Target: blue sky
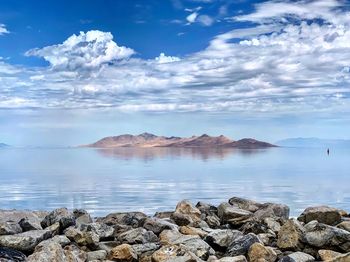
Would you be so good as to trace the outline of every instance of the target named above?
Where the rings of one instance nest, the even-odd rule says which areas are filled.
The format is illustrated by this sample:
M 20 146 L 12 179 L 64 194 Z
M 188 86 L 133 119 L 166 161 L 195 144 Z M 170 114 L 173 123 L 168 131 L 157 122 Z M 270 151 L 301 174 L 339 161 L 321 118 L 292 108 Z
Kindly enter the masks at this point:
M 272 142 L 287 137 L 304 136 L 349 138 L 350 28 L 349 2 L 338 0 L 301 1 L 189 0 L 117 1 L 17 1 L 3 0 L 0 5 L 0 141 L 18 145 L 68 145 L 92 142 L 102 136 L 124 133 L 139 133 L 146 131 L 162 135 L 188 135 L 206 133 L 214 135 L 224 134 L 233 138 L 254 137 Z

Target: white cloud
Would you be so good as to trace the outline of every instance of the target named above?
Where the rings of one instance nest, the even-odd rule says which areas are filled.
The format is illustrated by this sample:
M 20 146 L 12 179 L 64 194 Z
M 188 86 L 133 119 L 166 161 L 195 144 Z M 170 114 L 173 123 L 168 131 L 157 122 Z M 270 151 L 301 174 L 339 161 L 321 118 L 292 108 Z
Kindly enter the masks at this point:
M 9 31 L 7 30 L 5 25 L 0 23 L 0 35 L 1 35 L 9 33 Z
M 257 22 L 249 28 L 232 30 L 214 37 L 206 49 L 179 58 L 162 53 L 155 59 L 142 59 L 129 57 L 134 53 L 133 49 L 118 46 L 112 40 L 112 36 L 103 32 L 103 41 L 97 45 L 97 40 L 90 42 L 85 39 L 88 33 L 75 36 L 74 44 L 66 43 L 73 40 L 67 39 L 63 44 L 37 49 L 41 56 L 50 56 L 52 68 L 24 69 L 10 66 L 4 62 L 0 63 L 0 98 L 4 101 L 20 97 L 31 102 L 17 100 L 17 106 L 34 106 L 48 108 L 87 108 L 112 107 L 118 110 L 147 111 L 188 111 L 233 112 L 243 114 L 263 114 L 267 115 L 288 114 L 298 115 L 311 112 L 333 114 L 350 113 L 350 61 L 350 12 L 338 8 L 338 1 L 322 1 L 320 2 L 283 2 L 293 7 L 287 6 L 288 12 L 277 12 L 281 7 L 281 2 L 268 2 L 258 5 L 254 12 L 234 18 L 235 24 L 239 20 L 247 20 Z M 128 55 L 107 55 L 106 48 L 111 41 L 119 48 L 129 49 Z M 314 15 L 293 8 L 298 3 L 308 9 L 313 3 Z M 327 22 L 307 21 L 311 17 L 318 17 L 314 14 L 324 18 L 328 16 Z M 89 78 L 84 77 L 87 66 L 89 70 Z M 0 107 L 10 107 L 8 102 L 0 104 Z M 287 16 L 293 16 L 293 22 L 287 19 L 283 20 Z M 68 61 L 57 63 L 60 57 Z M 40 86 L 35 82 L 40 80 Z
M 207 15 L 200 15 L 197 20 L 203 25 L 206 26 L 210 26 L 214 23 L 214 19 Z
M 188 22 L 190 24 L 195 22 L 198 16 L 198 14 L 199 13 L 195 12 L 191 14 L 186 17 L 186 19 Z
M 159 63 L 168 63 L 180 61 L 180 58 L 175 56 L 167 56 L 163 53 L 162 53 L 157 57 L 154 59 Z
M 73 70 L 81 68 L 86 68 L 91 69 L 98 68 L 104 64 L 128 58 L 135 53 L 133 49 L 122 46 L 118 46 L 113 40 L 113 37 L 111 33 L 94 30 L 86 33 L 82 32 L 78 35 L 73 35 L 61 44 L 49 46 L 41 48 L 32 49 L 26 52 L 26 56 L 37 56 L 42 57 L 49 62 L 54 69 L 60 69 Z

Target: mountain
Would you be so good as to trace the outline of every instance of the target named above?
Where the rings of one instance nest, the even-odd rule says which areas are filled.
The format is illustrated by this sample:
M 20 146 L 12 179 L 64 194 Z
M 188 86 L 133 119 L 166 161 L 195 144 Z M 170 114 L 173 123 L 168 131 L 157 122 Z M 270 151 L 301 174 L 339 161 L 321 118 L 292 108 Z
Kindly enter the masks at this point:
M 298 137 L 300 138 L 292 138 L 281 140 L 276 142 L 277 145 L 287 147 L 296 147 L 327 148 L 335 148 L 333 147 L 340 148 L 350 148 L 350 140 L 340 139 L 330 139 L 310 138 L 304 138 Z
M 94 143 L 88 145 L 82 146 L 85 147 L 106 148 L 127 147 L 174 147 L 189 148 L 204 147 L 209 148 L 211 147 L 218 148 L 216 147 L 229 148 L 254 149 L 261 148 L 275 147 L 275 145 L 249 138 L 242 139 L 237 141 L 235 141 L 222 135 L 221 136 L 213 137 L 206 134 L 199 136 L 194 136 L 187 138 L 177 137 L 171 136 L 173 137 L 158 136 L 148 133 L 144 133 L 139 135 L 133 135 L 127 134 L 116 136 L 106 137 L 101 139 Z

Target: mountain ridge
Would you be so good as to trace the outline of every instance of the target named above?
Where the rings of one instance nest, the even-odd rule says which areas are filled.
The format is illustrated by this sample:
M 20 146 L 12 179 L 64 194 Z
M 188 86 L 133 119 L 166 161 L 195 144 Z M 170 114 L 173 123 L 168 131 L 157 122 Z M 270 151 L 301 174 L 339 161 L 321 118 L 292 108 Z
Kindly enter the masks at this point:
M 200 136 L 184 137 L 179 137 L 173 136 L 169 137 L 163 136 L 159 136 L 147 132 L 137 135 L 126 134 L 115 136 L 111 136 L 105 137 L 91 144 L 80 146 L 83 147 L 106 148 L 129 147 L 140 147 L 144 148 L 153 147 L 175 147 L 192 148 L 199 147 L 230 148 L 253 149 L 276 147 L 276 145 L 250 138 L 244 138 L 236 141 L 222 135 L 218 136 L 211 136 L 204 134 Z

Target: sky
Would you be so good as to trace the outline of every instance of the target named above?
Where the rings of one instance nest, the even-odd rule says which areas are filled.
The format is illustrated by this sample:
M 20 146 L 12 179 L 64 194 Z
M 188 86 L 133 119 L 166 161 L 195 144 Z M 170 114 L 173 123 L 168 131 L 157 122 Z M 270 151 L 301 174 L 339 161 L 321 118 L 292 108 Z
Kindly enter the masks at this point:
M 101 137 L 126 133 L 137 134 L 147 131 L 159 135 L 191 136 L 195 134 L 226 135 L 234 139 L 252 137 L 271 142 L 290 137 L 350 138 L 350 88 L 350 2 L 341 0 L 292 1 L 204 0 L 119 0 L 84 0 L 68 1 L 2 0 L 0 4 L 0 141 L 13 145 L 75 145 L 93 142 Z

